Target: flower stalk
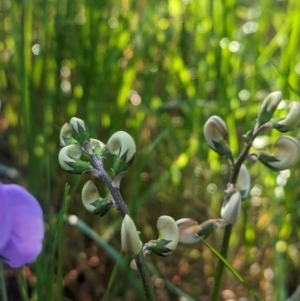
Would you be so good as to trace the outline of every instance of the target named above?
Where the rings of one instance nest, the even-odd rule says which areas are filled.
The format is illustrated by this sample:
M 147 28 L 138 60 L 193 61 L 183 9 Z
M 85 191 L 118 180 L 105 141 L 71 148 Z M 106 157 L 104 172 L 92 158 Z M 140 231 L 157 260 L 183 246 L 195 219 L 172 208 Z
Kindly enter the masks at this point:
M 91 154 L 93 155 L 89 155 L 92 163 L 97 172 L 97 176 L 106 184 L 115 202 L 115 205 L 118 210 L 123 218 L 127 215 L 131 215 L 126 205 L 118 188 L 114 186 L 113 181 L 107 173 L 100 162 L 95 155 Z M 140 274 L 142 284 L 145 295 L 145 301 L 155 301 L 155 298 L 153 288 L 150 277 L 149 272 L 147 268 L 145 259 L 141 250 L 137 255 L 134 256 L 137 267 Z
M 240 154 L 237 160 L 232 164 L 232 168 L 229 182 L 228 187 L 235 186 L 239 175 L 240 169 L 243 163 L 246 159 L 248 155 L 253 142 L 260 132 L 266 128 L 270 127 L 270 123 L 265 123 L 253 131 L 249 132 L 251 134 L 247 138 L 246 144 L 244 148 Z M 218 259 L 214 281 L 210 297 L 210 301 L 218 301 L 219 299 L 224 269 L 224 264 L 222 260 Z M 223 258 L 227 259 L 228 248 L 232 230 L 232 224 L 227 224 L 225 227 L 221 245 L 220 249 L 220 253 Z

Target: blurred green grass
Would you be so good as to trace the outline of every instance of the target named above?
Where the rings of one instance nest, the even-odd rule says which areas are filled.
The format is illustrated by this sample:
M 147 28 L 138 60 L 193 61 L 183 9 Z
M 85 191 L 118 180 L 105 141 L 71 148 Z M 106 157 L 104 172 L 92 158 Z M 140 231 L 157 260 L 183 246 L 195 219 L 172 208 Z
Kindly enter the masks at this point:
M 219 216 L 220 206 L 229 171 L 226 162 L 207 149 L 202 131 L 206 118 L 216 113 L 226 120 L 230 133 L 230 144 L 236 156 L 243 143 L 241 136 L 253 125 L 260 103 L 269 92 L 281 89 L 285 99 L 299 99 L 300 49 L 299 0 L 281 1 L 268 0 L 256 1 L 197 1 L 193 0 L 145 1 L 121 0 L 117 1 L 37 0 L 18 1 L 0 0 L 0 53 L 1 145 L 0 160 L 19 170 L 21 174 L 20 183 L 28 188 L 40 201 L 44 210 L 47 229 L 44 252 L 32 269 L 32 275 L 40 276 L 30 284 L 34 293 L 44 297 L 56 285 L 57 251 L 53 252 L 52 243 L 57 234 L 58 214 L 62 207 L 65 183 L 71 184 L 68 214 L 76 214 L 116 249 L 120 250 L 119 228 L 120 219 L 116 211 L 101 219 L 84 211 L 80 199 L 81 188 L 88 176 L 78 177 L 66 174 L 58 166 L 57 157 L 59 149 L 58 135 L 61 126 L 73 116 L 85 119 L 94 137 L 106 142 L 116 130 L 125 130 L 135 139 L 138 151 L 135 162 L 122 182 L 121 190 L 145 242 L 157 235 L 155 227 L 158 216 L 168 214 L 175 218 L 190 217 L 200 222 Z M 235 267 L 248 281 L 263 299 L 286 300 L 299 283 L 299 221 L 299 165 L 287 176 L 271 172 L 257 164 L 251 170 L 253 185 L 252 196 L 244 205 L 244 217 L 235 227 L 231 242 L 230 257 Z M 114 263 L 103 250 L 96 247 L 96 243 L 77 230 L 65 224 L 63 239 L 63 259 L 64 294 L 75 300 L 99 300 L 104 295 Z M 215 259 L 207 249 L 200 244 L 191 247 L 181 246 L 168 258 L 156 259 L 163 276 L 196 300 L 206 300 L 213 276 Z M 135 290 L 130 288 L 123 298 L 124 285 L 120 283 L 112 288 L 110 300 L 136 300 Z M 250 297 L 228 273 L 223 286 L 224 290 L 232 291 L 238 297 Z M 156 290 L 159 300 L 167 300 L 167 290 L 158 286 Z M 220 237 L 219 233 L 210 238 L 210 243 L 218 249 Z M 97 185 L 103 196 L 108 192 L 100 181 Z M 272 131 L 266 134 L 274 140 L 277 134 Z M 183 300 L 170 293 L 169 300 Z M 289 179 L 285 185 L 280 185 L 282 178 Z

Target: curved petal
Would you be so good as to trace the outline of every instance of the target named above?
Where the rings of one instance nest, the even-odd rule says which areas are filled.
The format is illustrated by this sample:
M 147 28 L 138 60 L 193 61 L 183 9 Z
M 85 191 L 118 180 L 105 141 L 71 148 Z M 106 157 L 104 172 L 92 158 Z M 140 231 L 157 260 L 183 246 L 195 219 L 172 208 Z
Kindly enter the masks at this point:
M 5 193 L 3 188 L 6 186 L 2 184 L 0 184 L 0 216 L 1 226 L 0 245 L 0 255 L 1 257 L 1 252 L 3 248 L 6 245 L 11 233 L 11 218 L 8 201 Z
M 42 210 L 36 199 L 28 192 L 23 188 L 14 184 L 9 185 L 2 185 L 2 192 L 7 200 L 9 209 L 11 216 L 11 235 L 6 245 L 1 251 L 1 255 L 10 266 L 15 268 L 34 261 L 41 251 L 42 249 L 42 242 L 44 235 L 44 227 Z
M 240 169 L 237 180 L 237 184 L 238 188 L 241 193 L 243 198 L 246 198 L 248 195 L 250 190 L 251 182 L 250 175 L 247 168 L 243 163 L 240 168 Z

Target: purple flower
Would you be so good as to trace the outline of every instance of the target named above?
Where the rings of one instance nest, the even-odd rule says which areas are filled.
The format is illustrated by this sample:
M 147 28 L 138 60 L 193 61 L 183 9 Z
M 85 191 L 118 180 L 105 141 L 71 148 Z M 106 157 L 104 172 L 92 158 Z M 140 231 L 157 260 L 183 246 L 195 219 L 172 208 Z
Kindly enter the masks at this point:
M 13 184 L 6 185 L 0 183 L 0 221 L 1 225 L 0 238 L 0 258 L 14 268 L 19 267 L 27 263 L 34 261 L 41 251 L 44 234 L 43 214 L 40 206 L 36 199 L 28 192 L 20 186 Z

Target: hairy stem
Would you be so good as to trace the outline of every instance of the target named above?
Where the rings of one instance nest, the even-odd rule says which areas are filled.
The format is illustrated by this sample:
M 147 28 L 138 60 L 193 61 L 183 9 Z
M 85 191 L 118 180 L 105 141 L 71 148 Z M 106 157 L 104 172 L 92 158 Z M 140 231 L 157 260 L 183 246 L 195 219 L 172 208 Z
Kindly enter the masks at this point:
M 111 194 L 122 217 L 124 218 L 127 213 L 130 217 L 130 213 L 126 205 L 118 188 L 114 187 L 113 181 L 107 173 L 104 168 L 102 164 L 95 155 L 90 155 L 91 160 L 93 165 L 99 174 L 99 176 L 109 189 Z M 142 251 L 137 255 L 135 256 L 135 260 L 138 270 L 140 274 L 142 284 L 145 295 L 145 301 L 154 301 L 155 299 L 153 288 L 151 281 L 149 272 L 147 268 L 145 259 Z

